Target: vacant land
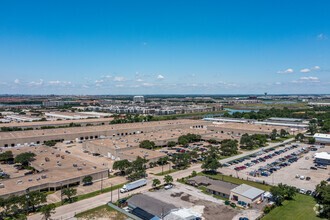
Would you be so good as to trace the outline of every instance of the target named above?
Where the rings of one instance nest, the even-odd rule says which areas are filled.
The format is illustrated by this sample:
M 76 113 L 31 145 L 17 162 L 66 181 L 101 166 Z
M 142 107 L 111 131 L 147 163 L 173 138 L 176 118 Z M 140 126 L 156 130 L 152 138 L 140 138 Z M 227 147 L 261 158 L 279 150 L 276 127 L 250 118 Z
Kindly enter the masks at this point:
M 107 205 L 104 205 L 91 209 L 81 213 L 78 213 L 75 217 L 82 220 L 85 219 L 109 219 L 124 220 L 128 218 L 129 217 L 125 215 L 112 208 Z
M 211 178 L 218 179 L 224 181 L 230 182 L 239 185 L 243 184 L 247 184 L 249 185 L 260 189 L 265 191 L 269 191 L 271 186 L 246 180 L 240 179 L 234 177 L 228 176 L 221 174 L 216 174 L 214 175 L 212 174 L 198 173 L 198 175 L 202 175 L 207 176 Z
M 313 220 L 322 219 L 318 217 L 317 217 L 313 209 L 316 203 L 313 197 L 305 195 L 299 194 L 297 194 L 294 198 L 293 200 L 288 200 L 284 201 L 282 206 L 278 207 L 273 210 L 263 218 L 261 219 L 264 220 L 275 220 L 279 219 L 284 220 Z

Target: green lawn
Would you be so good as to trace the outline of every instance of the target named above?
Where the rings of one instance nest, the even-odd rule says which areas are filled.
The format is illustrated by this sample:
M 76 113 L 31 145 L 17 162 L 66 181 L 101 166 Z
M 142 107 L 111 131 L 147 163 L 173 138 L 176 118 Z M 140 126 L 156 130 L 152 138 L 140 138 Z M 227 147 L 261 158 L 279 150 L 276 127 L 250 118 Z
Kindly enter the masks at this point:
M 313 208 L 316 203 L 313 197 L 305 195 L 299 194 L 297 194 L 294 198 L 293 200 L 287 200 L 283 202 L 283 205 L 274 209 L 268 214 L 264 217 L 263 216 L 262 220 L 318 220 L 322 218 L 317 217 L 313 209 Z
M 73 200 L 74 202 L 89 198 L 96 196 L 100 194 L 101 194 L 101 190 L 99 190 L 85 194 L 74 197 Z M 119 188 L 123 188 L 121 187 L 127 183 L 122 183 L 124 184 L 114 185 L 114 186 L 102 189 L 102 193 L 111 192 L 109 191 L 117 190 Z M 70 203 L 67 201 L 63 201 L 63 204 L 61 204 L 61 202 L 54 203 L 57 207 L 63 205 Z
M 212 178 L 221 180 L 229 182 L 240 185 L 241 184 L 247 184 L 254 187 L 258 188 L 265 191 L 269 191 L 271 186 L 262 184 L 263 183 L 258 183 L 246 180 L 240 179 L 233 177 L 228 176 L 220 174 L 212 175 L 210 174 L 198 173 L 198 175 L 202 175 L 207 176 Z
M 122 213 L 118 211 L 107 205 L 103 205 L 98 207 L 79 213 L 75 215 L 76 218 L 87 219 L 98 219 L 100 218 L 109 219 L 124 220 L 129 218 L 129 217 Z

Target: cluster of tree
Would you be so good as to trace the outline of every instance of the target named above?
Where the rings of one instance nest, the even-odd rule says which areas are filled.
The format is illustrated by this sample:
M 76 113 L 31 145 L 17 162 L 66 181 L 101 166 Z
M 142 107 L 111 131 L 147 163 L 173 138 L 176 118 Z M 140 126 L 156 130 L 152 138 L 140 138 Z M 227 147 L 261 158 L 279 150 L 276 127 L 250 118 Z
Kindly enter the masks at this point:
M 221 141 L 221 145 L 220 150 L 221 150 L 221 154 L 227 156 L 235 154 L 237 154 L 238 146 L 238 141 L 236 140 L 229 139 L 225 139 Z
M 186 144 L 198 141 L 201 139 L 201 136 L 199 135 L 188 133 L 187 135 L 183 135 L 178 138 L 178 143 L 181 145 L 186 145 Z
M 1 127 L 1 132 L 5 132 L 18 131 L 22 131 L 23 129 L 19 127 Z
M 277 185 L 279 186 L 272 186 L 270 190 L 271 193 L 273 197 L 274 201 L 278 207 L 279 206 L 282 205 L 283 201 L 286 200 L 291 200 L 295 195 L 297 191 L 294 187 L 290 186 L 281 183 Z
M 54 146 L 56 145 L 56 142 L 53 140 L 49 140 L 51 141 L 46 141 L 45 144 L 47 146 L 51 146 L 49 147 Z
M 164 182 L 167 184 L 171 184 L 169 183 L 173 182 L 173 177 L 169 175 L 165 175 L 167 176 L 164 176 Z M 161 184 L 161 181 L 158 179 L 157 178 L 153 179 L 153 181 L 152 186 L 156 188 L 157 186 Z
M 228 113 L 223 114 L 223 117 L 243 118 L 247 119 L 251 119 L 262 120 L 272 117 L 296 118 L 303 119 L 310 119 L 317 118 L 318 120 L 322 120 L 330 118 L 330 107 L 314 107 L 310 109 L 289 109 L 286 107 L 282 108 L 284 109 L 278 109 L 274 108 L 268 109 L 261 109 L 257 112 L 253 111 L 249 112 L 234 112 L 232 115 L 227 112 Z
M 208 146 L 209 150 L 204 154 L 204 159 L 201 167 L 205 170 L 203 171 L 214 171 L 221 167 L 222 167 L 222 165 L 219 161 L 220 157 L 219 156 L 220 152 L 219 151 L 219 147 L 210 145 Z M 225 142 L 228 143 L 230 142 Z
M 242 149 L 252 150 L 252 149 L 263 146 L 265 145 L 267 141 L 268 135 L 258 134 L 256 134 L 250 135 L 246 133 L 247 134 L 243 134 L 240 140 L 240 144 Z
M 69 203 L 72 203 L 74 201 L 74 197 L 75 197 L 77 193 L 77 189 L 70 187 L 66 188 L 63 188 L 61 191 L 61 195 L 66 197 L 65 199 L 69 201 Z
M 197 151 L 195 150 L 194 150 L 187 153 L 183 153 L 175 154 L 172 159 L 172 163 L 176 165 L 177 167 L 182 168 L 186 168 L 190 163 L 193 159 L 197 159 L 199 156 Z
M 136 160 L 132 162 L 129 161 L 125 159 L 126 160 L 120 160 L 115 162 L 113 166 L 113 169 L 116 169 L 120 170 L 123 175 L 129 175 L 129 178 L 133 180 L 134 179 L 138 179 L 145 175 L 146 165 L 146 164 L 148 161 L 147 159 L 143 158 L 142 158 L 138 156 Z
M 36 155 L 34 153 L 30 152 L 27 152 L 19 154 L 15 157 L 14 162 L 16 163 L 20 163 L 21 165 L 25 167 L 28 166 L 28 163 L 33 160 Z
M 149 165 L 150 167 L 154 167 L 158 165 L 163 165 L 168 163 L 169 157 L 168 156 L 164 156 L 166 157 L 159 158 L 159 160 L 155 162 L 150 162 Z
M 174 141 L 169 141 L 167 144 L 168 147 L 172 147 L 176 146 L 177 143 Z
M 111 121 L 110 124 L 130 123 L 142 122 L 151 121 L 172 120 L 177 119 L 177 117 L 176 115 L 166 116 L 155 116 L 149 115 L 145 116 L 141 116 L 138 114 L 127 114 L 123 117 L 120 117 L 120 115 L 116 114 L 112 117 L 115 119 Z
M 330 185 L 325 181 L 321 181 L 321 183 L 316 186 L 316 194 L 315 199 L 317 203 L 323 206 L 322 209 L 323 209 L 321 213 L 320 211 L 320 216 L 325 218 L 326 219 L 330 219 Z
M 211 144 L 216 144 L 218 142 L 214 139 L 210 139 L 207 141 Z
M 153 141 L 146 140 L 144 140 L 140 142 L 139 146 L 140 148 L 149 149 L 154 149 L 152 148 L 156 145 L 155 144 Z
M 314 144 L 315 142 L 315 138 L 311 137 L 306 137 L 303 135 L 305 134 L 299 133 L 295 136 L 295 141 L 297 141 L 304 142 L 306 139 L 307 138 L 308 143 L 310 144 Z
M 31 209 L 33 213 L 34 212 L 36 211 L 36 208 L 47 202 L 46 195 L 45 193 L 37 191 L 32 191 L 34 192 L 28 192 L 26 195 L 18 196 L 13 195 L 7 198 L 1 198 L 0 196 L 0 206 L 1 208 L 0 219 L 4 219 L 9 216 L 15 219 L 16 219 L 19 214 Z

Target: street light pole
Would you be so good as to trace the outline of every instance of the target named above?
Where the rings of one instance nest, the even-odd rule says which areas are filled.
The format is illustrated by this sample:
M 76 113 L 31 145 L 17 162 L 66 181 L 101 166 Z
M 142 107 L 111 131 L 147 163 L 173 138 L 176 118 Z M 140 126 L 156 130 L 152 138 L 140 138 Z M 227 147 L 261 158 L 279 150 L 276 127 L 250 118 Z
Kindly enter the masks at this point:
M 111 204 L 112 202 L 112 182 L 111 184 L 111 188 L 110 186 L 111 194 Z

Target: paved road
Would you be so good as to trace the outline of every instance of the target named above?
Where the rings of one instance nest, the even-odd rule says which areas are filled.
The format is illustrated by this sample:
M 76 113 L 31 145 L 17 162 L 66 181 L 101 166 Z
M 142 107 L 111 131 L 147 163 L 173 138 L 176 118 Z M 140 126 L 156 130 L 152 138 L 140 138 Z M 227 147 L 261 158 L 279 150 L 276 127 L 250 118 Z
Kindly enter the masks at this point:
M 69 219 L 75 216 L 75 214 L 103 205 L 111 201 L 111 191 L 91 198 L 82 200 L 71 204 L 66 205 L 56 208 L 56 214 L 52 215 L 52 219 L 57 219 L 55 220 L 64 219 Z M 147 180 L 147 186 L 139 189 L 134 190 L 134 191 L 123 194 L 118 193 L 118 190 L 113 191 L 112 194 L 113 202 L 114 202 L 123 197 L 128 196 L 132 194 L 148 192 L 147 191 L 152 188 L 152 180 L 155 178 L 159 178 L 163 183 L 163 178 L 159 176 L 155 176 L 149 173 Z M 193 164 L 190 168 L 176 172 L 171 174 L 174 180 L 185 177 L 191 174 L 193 172 L 191 171 L 202 172 L 201 164 Z M 252 151 L 245 151 L 241 154 L 228 158 L 220 160 L 221 163 L 224 163 L 261 151 L 262 149 L 257 149 Z M 287 140 L 282 143 L 271 143 L 266 147 L 264 149 L 268 149 L 279 145 L 293 140 L 293 138 Z M 27 218 L 30 220 L 39 220 L 43 217 L 38 213 Z

